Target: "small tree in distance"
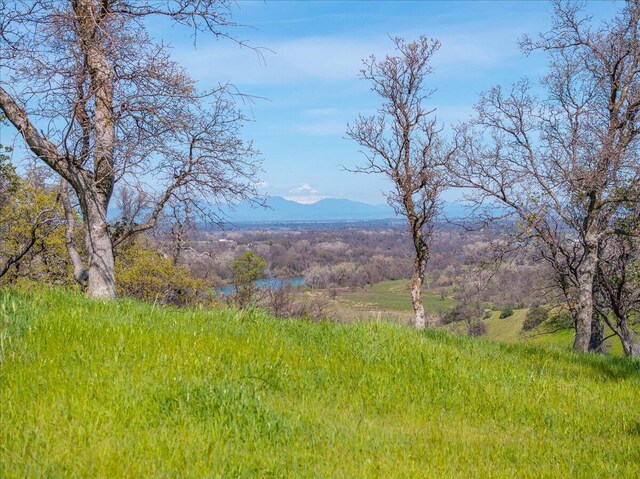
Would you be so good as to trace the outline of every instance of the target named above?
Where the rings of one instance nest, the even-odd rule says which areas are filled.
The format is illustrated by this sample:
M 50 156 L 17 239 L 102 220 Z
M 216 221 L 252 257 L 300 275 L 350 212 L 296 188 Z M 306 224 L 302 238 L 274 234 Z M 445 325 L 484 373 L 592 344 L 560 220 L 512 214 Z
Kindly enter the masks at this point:
M 236 291 L 236 301 L 239 307 L 244 308 L 254 299 L 257 287 L 254 282 L 265 277 L 268 266 L 265 259 L 257 255 L 251 250 L 250 250 L 234 260 L 232 264 L 233 274 Z
M 364 166 L 355 168 L 355 172 L 384 175 L 392 181 L 393 189 L 386 194 L 387 200 L 398 214 L 406 218 L 413 242 L 415 253 L 411 291 L 413 307 L 415 312 L 414 326 L 421 329 L 428 325 L 421 296 L 430 255 L 430 245 L 434 221 L 439 211 L 440 195 L 446 184 L 443 168 L 449 161 L 453 152 L 443 141 L 440 134 L 442 130 L 434 116 L 435 109 L 426 108 L 425 103 L 434 92 L 425 86 L 426 77 L 433 72 L 429 61 L 441 45 L 439 41 L 421 36 L 418 40 L 407 43 L 401 38 L 391 38 L 399 55 L 378 60 L 374 55 L 363 61 L 362 78 L 371 82 L 371 90 L 384 100 L 376 115 L 368 117 L 360 116 L 353 125 L 348 125 L 347 134 L 361 146 L 366 162 Z

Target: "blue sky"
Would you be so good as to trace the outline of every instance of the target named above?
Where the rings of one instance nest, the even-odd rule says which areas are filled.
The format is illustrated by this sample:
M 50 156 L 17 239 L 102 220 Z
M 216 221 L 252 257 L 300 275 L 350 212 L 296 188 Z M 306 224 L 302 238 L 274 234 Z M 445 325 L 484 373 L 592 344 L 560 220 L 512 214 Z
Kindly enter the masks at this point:
M 194 48 L 192 39 L 182 33 L 164 31 L 163 35 L 172 40 L 176 57 L 203 86 L 229 81 L 248 94 L 264 98 L 251 105 L 250 112 L 254 121 L 244 131 L 264 154 L 265 192 L 308 203 L 324 197 L 348 198 L 375 204 L 385 201 L 380 191 L 390 187 L 384 178 L 350 173 L 342 169 L 362 162 L 357 145 L 345 136 L 346 124 L 360 114 L 372 114 L 379 103 L 366 82 L 357 78 L 362 59 L 373 53 L 379 56 L 392 52 L 389 35 L 412 39 L 422 34 L 440 39 L 442 46 L 434 60 L 435 74 L 429 79 L 438 92 L 431 98 L 439 119 L 446 125 L 468 117 L 479 92 L 499 83 L 507 84 L 523 76 L 538 79 L 545 72 L 546 59 L 541 55 L 526 57 L 519 52 L 515 42 L 522 34 L 542 32 L 550 26 L 551 4 L 541 1 L 517 2 L 418 2 L 384 1 L 328 2 L 303 1 L 239 2 L 235 11 L 235 20 L 252 28 L 238 28 L 232 33 L 254 46 L 265 48 L 262 58 L 253 51 L 226 41 L 199 40 Z M 590 3 L 587 10 L 597 17 L 607 16 L 621 5 L 608 1 Z
M 373 114 L 381 101 L 370 92 L 367 82 L 358 78 L 361 60 L 372 53 L 381 56 L 393 52 L 389 36 L 401 36 L 408 40 L 424 35 L 440 39 L 442 46 L 434 59 L 435 72 L 430 78 L 429 87 L 438 89 L 431 99 L 431 106 L 437 108 L 437 117 L 445 125 L 466 119 L 470 115 L 478 93 L 496 84 L 507 84 L 523 76 L 536 80 L 545 72 L 546 59 L 541 54 L 526 57 L 519 52 L 515 42 L 524 33 L 534 34 L 549 29 L 551 4 L 544 1 L 511 2 L 467 1 L 438 2 L 366 1 L 239 1 L 234 8 L 234 20 L 243 25 L 228 32 L 262 50 L 262 55 L 224 39 L 218 40 L 200 35 L 195 46 L 189 30 L 159 22 L 149 24 L 153 35 L 172 43 L 174 56 L 204 88 L 229 81 L 244 93 L 260 98 L 244 106 L 252 121 L 243 132 L 263 154 L 263 192 L 303 202 L 312 202 L 324 197 L 346 198 L 376 204 L 385 202 L 381 191 L 390 188 L 385 178 L 351 173 L 343 170 L 363 162 L 357 145 L 345 135 L 346 125 L 360 114 Z M 587 3 L 587 10 L 597 18 L 607 17 L 621 6 L 620 2 L 601 1 Z

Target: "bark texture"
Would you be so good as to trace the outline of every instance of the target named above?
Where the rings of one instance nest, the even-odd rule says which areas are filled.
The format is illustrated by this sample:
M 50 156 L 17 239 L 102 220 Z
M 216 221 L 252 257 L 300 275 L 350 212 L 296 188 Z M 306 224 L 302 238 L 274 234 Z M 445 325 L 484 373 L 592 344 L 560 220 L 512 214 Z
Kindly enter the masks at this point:
M 574 350 L 582 352 L 588 352 L 591 344 L 592 328 L 592 323 L 594 314 L 593 299 L 594 282 L 597 264 L 597 253 L 596 248 L 588 250 L 583 262 L 578 271 L 579 289 L 579 308 L 575 319 L 576 333 L 574 343 Z
M 628 322 L 624 322 L 620 327 L 619 337 L 620 337 L 625 355 L 635 358 L 640 358 L 640 340 L 637 334 L 629 327 Z
M 424 329 L 427 325 L 425 311 L 422 299 L 422 289 L 424 284 L 426 269 L 426 261 L 422 260 L 416 259 L 414 265 L 414 270 L 412 279 L 411 290 L 412 302 L 415 314 L 414 325 L 417 329 Z

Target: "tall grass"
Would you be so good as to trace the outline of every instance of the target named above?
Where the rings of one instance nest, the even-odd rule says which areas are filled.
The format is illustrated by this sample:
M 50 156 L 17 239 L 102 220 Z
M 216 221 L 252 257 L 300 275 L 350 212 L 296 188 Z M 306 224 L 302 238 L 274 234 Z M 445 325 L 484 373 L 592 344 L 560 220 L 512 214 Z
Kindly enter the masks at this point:
M 336 324 L 276 320 L 259 311 L 165 309 L 127 300 L 105 303 L 86 300 L 80 295 L 57 290 L 26 292 L 0 290 L 0 477 L 452 477 L 639 477 L 640 471 L 640 371 L 638 363 L 619 358 L 588 356 L 453 336 L 443 331 L 417 332 L 399 325 L 383 323 Z

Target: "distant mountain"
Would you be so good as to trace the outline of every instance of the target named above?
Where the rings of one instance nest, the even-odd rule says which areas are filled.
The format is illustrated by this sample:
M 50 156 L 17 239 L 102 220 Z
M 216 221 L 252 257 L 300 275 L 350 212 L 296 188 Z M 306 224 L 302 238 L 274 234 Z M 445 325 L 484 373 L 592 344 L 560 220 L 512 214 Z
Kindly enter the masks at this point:
M 327 198 L 311 204 L 303 204 L 276 196 L 267 198 L 267 208 L 256 207 L 248 203 L 242 203 L 224 212 L 232 223 L 293 222 L 338 221 L 356 221 L 381 220 L 398 218 L 393 209 L 386 204 L 373 205 L 345 199 Z M 444 206 L 444 215 L 449 218 L 459 218 L 467 216 L 470 211 L 462 204 L 447 201 Z
M 312 204 L 302 204 L 279 197 L 269 197 L 266 201 L 268 208 L 256 207 L 248 203 L 241 203 L 232 210 L 225 211 L 231 222 L 281 222 L 298 221 L 302 222 L 311 221 L 347 221 L 370 220 L 394 218 L 395 214 L 392 208 L 385 204 L 381 205 L 372 205 L 344 199 L 324 199 Z

